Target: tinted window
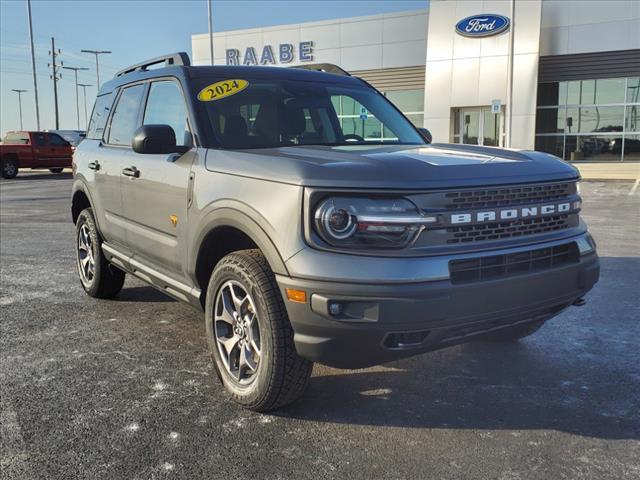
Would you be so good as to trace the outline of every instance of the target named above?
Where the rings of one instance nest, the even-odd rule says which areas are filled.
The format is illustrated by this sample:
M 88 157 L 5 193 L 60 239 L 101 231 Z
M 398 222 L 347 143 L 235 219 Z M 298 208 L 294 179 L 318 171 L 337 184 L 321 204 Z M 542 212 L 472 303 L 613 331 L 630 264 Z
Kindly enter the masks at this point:
M 110 127 L 108 143 L 115 145 L 130 145 L 134 132 L 138 126 L 137 122 L 139 109 L 144 91 L 144 85 L 136 85 L 136 86 L 125 88 L 120 96 L 112 116 Z
M 346 145 L 369 144 L 424 144 L 423 140 L 410 123 L 377 91 L 363 86 L 304 81 L 249 79 L 249 86 L 238 93 L 212 101 L 203 102 L 215 135 L 223 148 L 260 148 L 293 145 Z M 200 88 L 205 88 L 212 80 L 202 80 Z
M 57 146 L 64 146 L 68 145 L 68 142 L 58 135 L 54 134 L 49 134 L 49 141 L 50 145 Z
M 46 146 L 47 144 L 46 135 L 42 133 L 39 133 L 34 135 L 35 145 L 40 146 Z
M 22 132 L 11 132 L 7 133 L 3 140 L 3 144 L 14 144 L 12 145 L 21 144 L 25 145 L 29 143 L 29 134 Z
M 191 134 L 188 129 L 186 109 L 182 92 L 178 84 L 172 81 L 152 82 L 147 102 L 143 124 L 147 125 L 156 124 L 162 124 L 171 126 L 175 132 L 177 145 L 192 145 Z
M 102 140 L 106 123 L 113 100 L 113 94 L 111 93 L 97 97 L 87 131 L 86 138 Z

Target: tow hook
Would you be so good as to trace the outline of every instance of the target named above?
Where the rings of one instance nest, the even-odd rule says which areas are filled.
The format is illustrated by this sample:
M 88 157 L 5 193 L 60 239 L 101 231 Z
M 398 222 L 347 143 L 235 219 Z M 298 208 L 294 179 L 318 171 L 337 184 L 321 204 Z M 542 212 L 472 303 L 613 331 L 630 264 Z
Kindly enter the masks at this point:
M 586 304 L 586 300 L 582 297 L 578 297 L 573 303 L 573 307 L 574 306 L 580 307 Z

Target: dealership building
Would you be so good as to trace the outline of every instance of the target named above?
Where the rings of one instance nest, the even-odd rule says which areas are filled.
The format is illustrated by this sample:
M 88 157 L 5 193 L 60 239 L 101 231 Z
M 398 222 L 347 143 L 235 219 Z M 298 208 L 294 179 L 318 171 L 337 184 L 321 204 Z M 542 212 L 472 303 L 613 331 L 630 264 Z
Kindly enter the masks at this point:
M 508 0 L 431 0 L 427 9 L 387 14 L 213 33 L 214 64 L 269 65 L 288 67 L 305 64 L 332 63 L 367 81 L 381 91 L 417 125 L 429 128 L 435 141 L 543 150 L 575 162 L 640 162 L 640 4 L 637 0 L 617 1 L 516 0 L 513 5 Z M 192 36 L 192 56 L 194 64 L 210 64 L 210 40 L 206 33 Z M 384 138 L 374 118 L 368 118 L 360 133 L 367 138 Z M 358 117 L 359 112 L 340 109 L 338 116 L 345 122 Z

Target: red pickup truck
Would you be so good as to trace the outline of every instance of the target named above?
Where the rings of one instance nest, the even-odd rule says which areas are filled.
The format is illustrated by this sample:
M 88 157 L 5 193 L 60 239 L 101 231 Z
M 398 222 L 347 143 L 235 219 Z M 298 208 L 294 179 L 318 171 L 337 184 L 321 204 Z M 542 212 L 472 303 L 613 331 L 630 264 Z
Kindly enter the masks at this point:
M 53 173 L 61 173 L 65 167 L 71 167 L 73 152 L 72 145 L 58 134 L 49 132 L 15 131 L 7 133 L 0 145 L 0 172 L 3 178 L 14 178 L 18 173 L 18 168 L 48 169 Z

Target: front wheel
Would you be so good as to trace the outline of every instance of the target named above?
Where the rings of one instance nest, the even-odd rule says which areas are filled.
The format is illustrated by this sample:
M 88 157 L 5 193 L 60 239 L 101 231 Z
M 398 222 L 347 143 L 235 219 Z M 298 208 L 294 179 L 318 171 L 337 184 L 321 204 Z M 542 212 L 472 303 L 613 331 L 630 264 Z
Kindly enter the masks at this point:
M 86 208 L 79 214 L 76 225 L 76 262 L 81 283 L 85 291 L 89 296 L 97 298 L 110 298 L 114 296 L 122 289 L 125 279 L 125 273 L 108 262 L 102 251 L 101 245 L 102 241 L 96 227 L 91 208 Z
M 16 177 L 18 173 L 18 163 L 17 159 L 13 158 L 6 158 L 2 159 L 1 166 L 1 174 L 3 178 L 7 179 L 11 179 Z
M 49 170 L 51 173 L 58 174 L 63 172 L 63 168 L 50 168 Z
M 311 374 L 312 363 L 298 356 L 293 341 L 293 331 L 275 278 L 265 258 L 259 250 L 244 250 L 227 255 L 217 265 L 210 279 L 206 296 L 205 317 L 207 336 L 210 349 L 216 368 L 226 389 L 235 401 L 249 409 L 262 412 L 272 410 L 293 402 L 304 392 Z

